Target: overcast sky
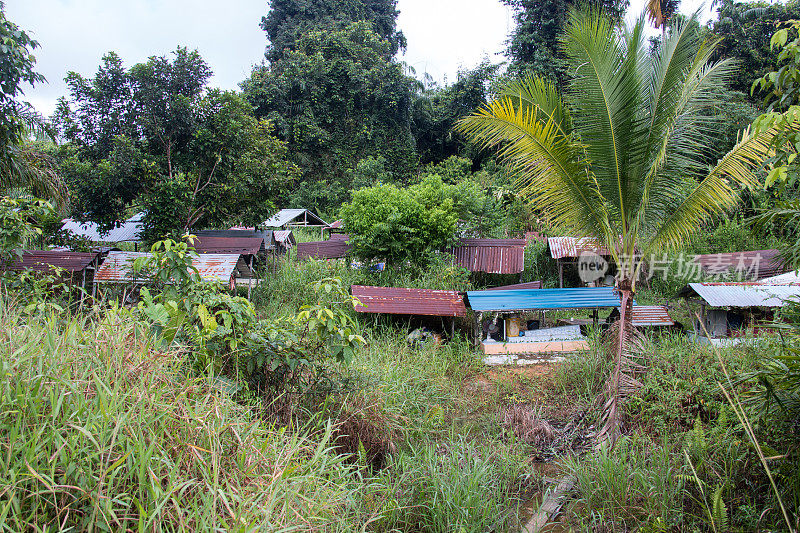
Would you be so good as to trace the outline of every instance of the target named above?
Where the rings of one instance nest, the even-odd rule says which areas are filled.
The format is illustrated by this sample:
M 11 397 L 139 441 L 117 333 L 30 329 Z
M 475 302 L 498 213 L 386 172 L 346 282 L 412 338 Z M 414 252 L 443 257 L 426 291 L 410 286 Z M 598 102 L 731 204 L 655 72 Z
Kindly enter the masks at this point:
M 109 51 L 116 51 L 128 66 L 154 55 L 166 55 L 180 45 L 197 49 L 215 72 L 210 85 L 235 90 L 254 65 L 262 60 L 267 39 L 258 24 L 268 8 L 264 0 L 6 0 L 6 15 L 40 42 L 41 48 L 36 50 L 37 70 L 45 75 L 49 83 L 33 88 L 25 87 L 26 99 L 48 117 L 54 109 L 57 98 L 65 94 L 64 76 L 71 70 L 88 77 L 95 73 L 103 55 Z M 399 59 L 411 65 L 420 77 L 427 71 L 436 81 L 454 80 L 460 67 L 471 68 L 487 57 L 494 62 L 505 60 L 502 54 L 508 34 L 513 27 L 512 13 L 498 0 L 398 0 L 398 25 L 408 39 L 408 50 Z M 701 5 L 701 0 L 682 0 L 681 11 L 689 14 Z M 642 11 L 645 0 L 632 0 L 629 19 Z M 704 9 L 704 20 L 710 16 L 710 10 Z

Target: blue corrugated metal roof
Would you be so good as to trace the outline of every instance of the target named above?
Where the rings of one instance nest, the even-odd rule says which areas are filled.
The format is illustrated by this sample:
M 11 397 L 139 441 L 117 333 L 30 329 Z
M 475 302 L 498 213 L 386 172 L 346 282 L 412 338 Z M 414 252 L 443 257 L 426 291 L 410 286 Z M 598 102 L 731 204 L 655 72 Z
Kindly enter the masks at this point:
M 499 290 L 469 291 L 467 294 L 471 308 L 476 311 L 505 311 L 551 309 L 599 308 L 604 307 L 616 307 L 620 305 L 620 298 L 614 294 L 614 289 L 609 286 L 599 288 L 573 288 L 551 289 L 521 290 Z

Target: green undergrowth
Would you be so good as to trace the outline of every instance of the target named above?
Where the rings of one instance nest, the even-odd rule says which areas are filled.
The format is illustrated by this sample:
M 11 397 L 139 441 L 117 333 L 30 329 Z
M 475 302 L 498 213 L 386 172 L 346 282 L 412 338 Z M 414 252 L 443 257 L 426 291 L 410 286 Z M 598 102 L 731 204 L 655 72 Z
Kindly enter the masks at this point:
M 6 531 L 38 530 L 161 531 L 196 531 L 222 528 L 229 531 L 274 530 L 281 528 L 347 530 L 366 519 L 360 508 L 358 472 L 336 450 L 332 441 L 333 428 L 324 422 L 318 429 L 277 427 L 262 419 L 254 408 L 234 401 L 207 379 L 195 379 L 186 374 L 185 356 L 178 351 L 158 352 L 132 321 L 47 315 L 28 318 L 7 307 L 0 307 L 2 370 L 0 384 L 0 470 L 4 479 L 0 493 L 0 521 Z

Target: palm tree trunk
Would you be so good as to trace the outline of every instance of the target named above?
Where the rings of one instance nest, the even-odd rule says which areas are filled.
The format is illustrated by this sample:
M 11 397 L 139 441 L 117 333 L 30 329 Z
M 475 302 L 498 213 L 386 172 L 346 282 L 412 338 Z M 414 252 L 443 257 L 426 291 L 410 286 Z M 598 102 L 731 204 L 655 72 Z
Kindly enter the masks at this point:
M 603 394 L 601 395 L 602 407 L 601 417 L 602 425 L 596 436 L 597 446 L 607 444 L 613 447 L 621 434 L 623 418 L 623 403 L 626 397 L 642 385 L 635 376 L 643 372 L 645 367 L 638 360 L 643 350 L 643 337 L 632 325 L 633 292 L 631 279 L 619 280 L 617 290 L 621 298 L 620 319 L 610 333 L 609 343 L 612 351 L 614 364 Z

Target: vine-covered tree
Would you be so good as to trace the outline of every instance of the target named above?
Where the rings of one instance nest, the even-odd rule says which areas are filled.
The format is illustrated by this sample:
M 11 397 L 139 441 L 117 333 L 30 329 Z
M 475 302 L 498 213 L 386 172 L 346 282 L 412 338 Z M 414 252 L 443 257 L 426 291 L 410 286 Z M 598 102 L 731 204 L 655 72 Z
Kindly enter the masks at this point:
M 309 31 L 333 31 L 343 29 L 353 22 L 362 21 L 368 22 L 375 33 L 389 43 L 385 58 L 389 59 L 407 44 L 405 38 L 396 28 L 396 18 L 398 14 L 396 7 L 396 0 L 271 0 L 269 13 L 263 18 L 260 25 L 270 42 L 266 55 L 267 59 L 272 62 L 282 59 L 288 51 L 297 50 L 296 46 L 302 36 Z
M 504 4 L 514 9 L 515 27 L 507 43 L 507 55 L 512 59 L 510 67 L 512 72 L 521 73 L 527 72 L 549 78 L 560 84 L 566 80 L 567 61 L 559 43 L 559 37 L 567 20 L 570 8 L 581 3 L 574 0 L 501 0 Z M 594 0 L 615 22 L 621 21 L 630 0 Z
M 370 156 L 384 158 L 388 169 L 397 175 L 409 174 L 416 162 L 415 145 L 411 130 L 411 109 L 414 80 L 405 75 L 401 65 L 387 59 L 391 52 L 391 45 L 372 30 L 370 22 L 352 22 L 341 30 L 311 30 L 302 35 L 296 44 L 296 50 L 287 51 L 281 60 L 256 67 L 249 78 L 242 85 L 245 97 L 255 108 L 256 116 L 270 119 L 275 124 L 277 135 L 287 142 L 292 159 L 302 170 L 302 178 L 296 185 L 288 203 L 321 210 L 339 206 L 348 197 L 350 185 L 348 177 L 359 161 Z

